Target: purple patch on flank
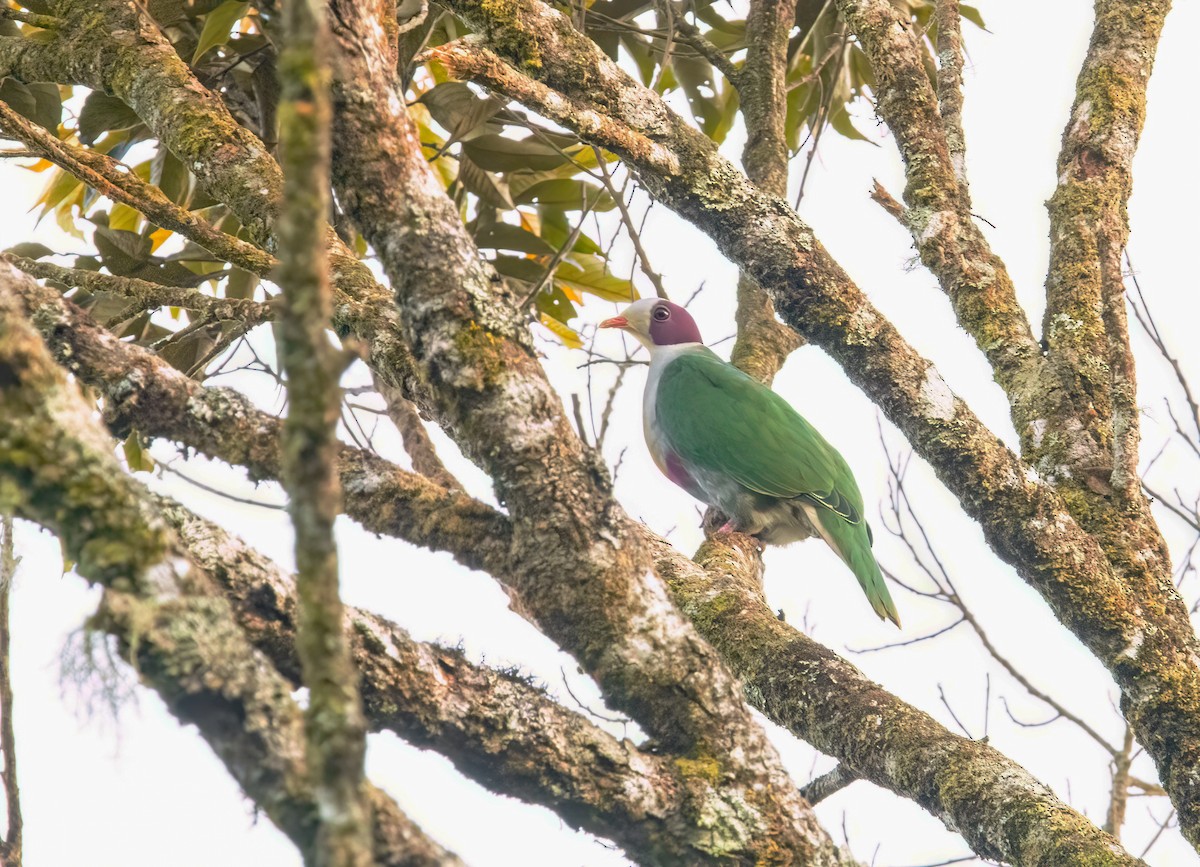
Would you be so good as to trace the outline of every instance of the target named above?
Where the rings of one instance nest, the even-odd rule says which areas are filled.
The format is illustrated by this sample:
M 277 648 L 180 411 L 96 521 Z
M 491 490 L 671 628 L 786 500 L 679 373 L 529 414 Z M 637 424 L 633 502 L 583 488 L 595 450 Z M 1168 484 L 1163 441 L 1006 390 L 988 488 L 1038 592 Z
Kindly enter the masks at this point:
M 655 305 L 651 314 L 649 334 L 655 345 L 662 346 L 693 342 L 700 343 L 702 339 L 698 328 L 694 320 L 685 308 L 672 302 L 664 300 Z M 657 318 L 662 315 L 659 311 L 665 309 L 670 313 L 665 319 Z
M 699 490 L 695 482 L 687 471 L 681 459 L 672 452 L 665 452 L 664 461 L 666 468 L 666 474 L 669 480 L 690 493 Z

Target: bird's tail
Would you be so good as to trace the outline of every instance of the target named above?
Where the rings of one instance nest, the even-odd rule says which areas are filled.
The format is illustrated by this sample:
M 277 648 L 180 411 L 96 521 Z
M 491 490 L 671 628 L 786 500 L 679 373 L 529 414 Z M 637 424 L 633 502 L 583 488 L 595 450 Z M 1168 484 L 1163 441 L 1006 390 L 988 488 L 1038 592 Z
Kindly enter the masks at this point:
M 810 513 L 810 517 L 824 539 L 853 572 L 876 614 L 893 622 L 897 627 L 901 626 L 899 615 L 886 585 L 879 566 L 872 552 L 870 531 L 865 521 L 851 524 L 838 515 L 826 509 L 814 507 L 815 514 Z

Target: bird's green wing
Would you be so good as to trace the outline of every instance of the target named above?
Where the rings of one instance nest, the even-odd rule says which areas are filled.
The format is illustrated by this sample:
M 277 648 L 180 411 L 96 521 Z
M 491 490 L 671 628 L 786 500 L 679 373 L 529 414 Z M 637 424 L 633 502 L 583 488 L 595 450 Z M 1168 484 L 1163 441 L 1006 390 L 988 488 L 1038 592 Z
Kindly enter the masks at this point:
M 843 457 L 779 395 L 705 349 L 680 355 L 666 366 L 659 382 L 655 400 L 656 421 L 669 444 L 685 463 L 728 476 L 750 490 L 772 497 L 809 499 L 854 524 L 862 522 L 863 498 Z

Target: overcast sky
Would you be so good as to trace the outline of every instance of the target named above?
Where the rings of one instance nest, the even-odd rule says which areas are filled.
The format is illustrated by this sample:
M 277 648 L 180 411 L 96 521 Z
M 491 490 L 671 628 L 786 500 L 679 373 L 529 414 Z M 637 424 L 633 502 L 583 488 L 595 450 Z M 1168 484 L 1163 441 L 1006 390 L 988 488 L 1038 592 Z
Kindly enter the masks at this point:
M 264 818 L 260 821 L 199 736 L 177 725 L 151 693 L 140 690 L 115 723 L 103 713 L 87 715 L 78 689 L 60 686 L 60 653 L 95 605 L 96 595 L 75 575 L 63 576 L 57 541 L 25 524 L 16 537 L 23 560 L 14 601 L 14 687 L 28 864 L 259 866 L 300 864 L 294 849 Z M 1055 158 L 1091 25 L 1091 4 L 1077 0 L 1035 4 L 982 1 L 989 33 L 967 26 L 966 123 L 972 199 L 994 249 L 1005 259 L 1035 326 L 1039 323 L 1047 254 L 1046 201 L 1055 184 Z M 866 195 L 877 177 L 898 197 L 905 183 L 896 150 L 867 110 L 856 121 L 881 147 L 825 136 L 800 209 L 826 246 L 909 340 L 937 364 L 945 380 L 1007 441 L 1015 442 L 1002 395 L 929 274 L 914 263 L 909 236 Z M 1200 126 L 1194 106 L 1194 60 L 1200 5 L 1182 2 L 1169 18 L 1151 86 L 1148 122 L 1135 168 L 1130 252 L 1152 306 L 1195 382 L 1200 382 L 1200 362 L 1193 336 L 1200 308 L 1194 264 L 1200 182 L 1194 169 Z M 562 686 L 565 670 L 576 696 L 594 696 L 569 659 L 510 611 L 492 578 L 457 567 L 449 558 L 372 537 L 345 520 L 339 526 L 344 597 L 402 623 L 419 638 L 463 642 L 470 655 L 494 665 L 520 665 L 571 704 Z M 1107 803 L 1108 769 L 1103 753 L 1064 722 L 1031 731 L 1010 724 L 998 700 L 1004 695 L 1020 719 L 1043 720 L 1049 713 L 987 659 L 973 635 L 960 630 L 933 643 L 851 658 L 888 689 L 955 728 L 938 689 L 973 736 L 985 734 L 985 673 L 991 673 L 990 741 L 1099 823 Z M 963 594 L 1009 659 L 1115 742 L 1122 731 L 1109 676 L 1056 622 L 1040 598 L 988 552 L 978 529 L 919 461 L 912 464 L 916 502 Z M 458 776 L 442 758 L 381 735 L 371 737 L 368 773 L 429 831 L 472 865 L 623 865 L 627 860 L 543 810 L 494 796 Z M 825 546 L 811 542 L 767 553 L 767 594 L 773 606 L 839 652 L 895 640 L 896 632 L 874 618 L 852 579 Z M 883 500 L 887 483 L 874 408 L 818 349 L 795 353 L 775 386 L 847 456 L 870 505 Z M 966 845 L 912 803 L 860 782 L 817 807 L 835 839 L 846 829 L 855 856 L 882 865 L 923 864 L 966 853 Z M 641 440 L 640 397 L 643 367 L 629 375 L 606 452 L 611 464 L 627 445 L 616 490 L 626 508 L 690 552 L 699 541 L 696 503 L 656 474 Z M 707 282 L 693 309 L 709 342 L 732 333 L 734 271 L 702 235 L 655 207 L 645 237 L 653 264 L 680 301 Z M 152 484 L 229 527 L 282 564 L 291 564 L 290 533 L 281 511 L 230 503 L 169 476 Z M 30 207 L 45 179 L 0 162 L 8 206 L 0 215 L 0 248 L 35 238 L 65 253 L 81 248 L 46 222 L 32 235 Z M 1153 455 L 1163 440 L 1161 396 L 1171 385 L 1148 352 L 1138 370 L 1146 419 L 1144 455 Z M 224 490 L 277 506 L 283 497 L 277 485 L 251 487 L 240 472 L 194 460 L 184 471 Z M 1164 799 L 1131 801 L 1125 843 L 1138 854 L 1170 807 Z M 910 638 L 948 624 L 952 613 L 894 591 Z M 564 395 L 586 390 L 579 353 L 551 349 L 546 366 Z M 799 782 L 833 764 L 781 732 L 779 746 Z M 1148 856 L 1152 865 L 1196 864 L 1196 854 L 1171 832 Z M 1168 450 L 1158 470 L 1196 490 L 1200 475 L 1179 450 Z M 485 479 L 439 438 L 444 455 L 476 495 L 490 500 Z M 228 380 L 274 410 L 280 398 L 265 376 Z M 881 561 L 916 580 L 898 544 L 876 531 Z M 581 312 L 591 323 L 611 314 L 611 306 L 590 301 Z M 1188 540 L 1174 523 L 1162 523 L 1176 555 Z M 380 451 L 404 462 L 397 440 L 381 432 Z M 604 334 L 596 348 L 619 354 L 619 335 Z M 903 449 L 901 436 L 884 424 L 890 446 Z M 725 150 L 736 158 L 741 142 L 732 138 Z M 159 443 L 154 454 L 169 459 L 173 450 Z M 601 385 L 610 371 L 592 369 Z

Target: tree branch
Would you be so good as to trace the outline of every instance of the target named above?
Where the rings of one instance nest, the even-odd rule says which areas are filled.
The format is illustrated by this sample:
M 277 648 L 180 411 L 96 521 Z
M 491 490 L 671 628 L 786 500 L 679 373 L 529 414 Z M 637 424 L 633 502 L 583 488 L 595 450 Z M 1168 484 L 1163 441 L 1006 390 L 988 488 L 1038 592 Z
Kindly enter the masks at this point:
M 62 141 L 19 115 L 10 107 L 0 101 L 0 132 L 25 144 L 40 155 L 76 177 L 109 199 L 133 207 L 158 226 L 182 234 L 219 257 L 254 273 L 267 275 L 275 263 L 273 257 L 252 244 L 220 231 L 205 220 L 177 205 L 156 187 L 142 180 L 138 175 L 107 155 Z
M 25 322 L 11 288 L 29 280 L 10 266 L 0 264 L 0 370 L 5 386 L 0 392 L 0 507 L 47 527 L 61 538 L 79 572 L 107 589 L 93 625 L 115 635 L 141 678 L 154 688 L 181 722 L 195 724 L 237 781 L 302 852 L 311 854 L 320 807 L 303 762 L 302 717 L 287 685 L 264 658 L 249 645 L 226 604 L 215 601 L 210 575 L 190 560 L 151 506 L 148 492 L 122 471 L 112 456 L 112 440 L 93 422 L 91 409 L 51 359 L 36 332 Z M 377 829 L 374 845 L 376 863 L 394 865 L 445 865 L 461 863 L 426 836 L 382 792 L 370 791 Z
M 466 775 L 497 792 L 549 807 L 572 825 L 616 842 L 639 864 L 728 864 L 721 854 L 708 851 L 711 832 L 693 818 L 721 797 L 718 784 L 686 772 L 693 766 L 675 756 L 645 752 L 604 732 L 583 716 L 565 708 L 519 676 L 471 664 L 459 650 L 414 641 L 405 631 L 379 616 L 348 607 L 346 617 L 356 665 L 361 673 L 365 708 L 372 730 L 389 730 L 420 747 L 431 748 L 446 756 Z M 160 499 L 160 510 L 194 560 L 213 573 L 249 638 L 294 685 L 299 685 L 299 668 L 295 653 L 296 592 L 291 578 L 266 558 L 226 532 L 172 502 Z
M 533 353 L 519 306 L 477 253 L 454 206 L 431 171 L 403 101 L 378 21 L 390 14 L 385 4 L 336 2 L 333 7 L 339 53 L 335 89 L 334 181 L 339 201 L 380 255 L 403 310 L 406 334 L 461 448 L 488 472 L 513 519 L 514 558 L 523 565 L 511 584 L 515 602 L 550 638 L 572 653 L 599 684 L 612 705 L 631 714 L 665 749 L 687 755 L 693 772 L 716 772 L 724 790 L 743 793 L 751 812 L 734 826 L 721 819 L 718 844 L 740 858 L 757 859 L 774 850 L 813 864 L 834 863 L 840 857 L 785 774 L 774 751 L 746 709 L 732 677 L 669 602 L 631 525 L 612 499 L 608 477 L 597 455 L 583 449 Z
M 993 253 L 970 213 L 966 182 L 965 143 L 961 128 L 961 40 L 957 34 L 957 4 L 941 3 L 937 21 L 954 18 L 949 30 L 938 29 L 945 46 L 940 48 L 939 93 L 935 93 L 924 65 L 924 52 L 912 27 L 907 8 L 903 12 L 887 0 L 837 0 L 838 9 L 862 46 L 875 75 L 876 110 L 892 132 L 905 162 L 907 182 L 903 197 L 908 207 L 897 215 L 911 233 L 920 256 L 949 297 L 960 325 L 972 336 L 989 361 L 995 377 L 1010 399 L 1014 424 L 1026 444 L 1034 435 L 1033 421 L 1044 416 L 1043 366 L 1041 353 L 1004 263 Z M 941 97 L 949 99 L 950 119 L 938 112 Z
M 6 831 L 0 845 L 0 862 L 6 867 L 23 867 L 23 818 L 20 795 L 13 711 L 14 699 L 11 678 L 12 669 L 10 615 L 12 588 L 20 558 L 14 554 L 14 523 L 11 513 L 0 511 L 0 751 L 3 757 L 3 770 L 0 775 L 3 784 L 6 816 Z
M 1057 163 L 1058 186 L 1049 201 L 1051 251 L 1046 286 L 1046 309 L 1043 329 L 1050 364 L 1062 388 L 1077 397 L 1074 417 L 1049 419 L 1048 435 L 1079 425 L 1094 439 L 1112 476 L 1104 479 L 1129 502 L 1141 499 L 1137 469 L 1139 432 L 1135 374 L 1125 307 L 1122 256 L 1129 232 L 1126 205 L 1132 189 L 1132 165 L 1145 117 L 1145 97 L 1155 54 L 1170 4 L 1169 0 L 1146 0 L 1134 4 L 1097 0 L 1095 28 L 1076 86 L 1076 94 Z M 1082 469 L 1076 456 L 1054 446 L 1055 437 L 1048 436 L 1036 454 L 1041 464 Z M 1200 803 L 1195 816 L 1180 819 L 1185 829 L 1200 820 Z M 1189 836 L 1194 844 L 1200 844 L 1200 828 Z
M 334 523 L 341 509 L 341 492 L 337 472 L 337 427 L 342 396 L 339 380 L 343 362 L 325 334 L 331 322 L 331 296 L 323 228 L 330 205 L 329 181 L 331 102 L 329 91 L 329 38 L 323 2 L 302 0 L 283 4 L 285 46 L 280 57 L 281 98 L 279 108 L 281 162 L 284 170 L 283 208 L 277 228 L 282 262 L 277 275 L 284 301 L 279 323 L 278 352 L 287 385 L 288 410 L 283 432 L 283 480 L 295 536 L 298 602 L 296 645 L 310 699 L 305 714 L 306 758 L 321 811 L 313 867 L 370 867 L 372 822 L 364 781 L 366 726 L 340 598 Z
M 252 479 L 279 479 L 282 473 L 281 420 L 256 408 L 245 396 L 228 389 L 203 386 L 140 347 L 117 339 L 53 290 L 24 279 L 10 286 L 28 319 L 35 323 L 58 362 L 105 398 L 105 420 L 119 437 L 136 428 L 145 435 L 167 438 L 212 457 L 246 468 Z M 511 527 L 506 518 L 489 507 L 461 493 L 446 491 L 418 474 L 406 472 L 378 456 L 342 444 L 339 462 L 346 514 L 369 531 L 393 536 L 421 546 L 450 552 L 466 566 L 504 575 L 510 568 Z
M 0 35 L 0 75 L 13 74 L 24 80 L 82 84 L 114 95 L 130 105 L 160 141 L 194 174 L 201 189 L 228 206 L 255 242 L 268 245 L 281 200 L 282 173 L 260 140 L 234 120 L 218 95 L 203 87 L 139 5 L 112 0 L 58 0 L 57 7 L 65 24 L 48 43 Z M 342 335 L 353 334 L 369 348 L 368 364 L 385 380 L 401 390 L 428 412 L 434 411 L 400 331 L 397 312 L 389 302 L 391 295 L 335 234 L 331 227 L 326 232 L 332 282 L 339 292 L 334 309 L 334 328 Z M 120 31 L 128 38 L 111 40 L 111 33 Z
M 971 209 L 965 158 L 966 144 L 962 121 L 963 101 L 963 77 L 964 57 L 958 0 L 936 0 L 934 18 L 937 28 L 937 52 L 938 56 L 937 91 L 938 108 L 944 130 L 948 153 L 954 170 L 958 191 L 960 208 L 967 210 Z
M 44 262 L 36 261 L 0 252 L 0 259 L 13 265 L 33 277 L 53 280 L 71 287 L 120 295 L 133 301 L 139 311 L 153 310 L 165 307 L 179 307 L 199 314 L 197 322 L 238 321 L 251 328 L 275 317 L 273 305 L 250 300 L 214 297 L 190 288 L 169 286 L 135 278 L 115 276 L 87 270 L 67 268 Z
M 757 545 L 750 537 L 735 535 L 705 542 L 693 564 L 656 540 L 656 567 L 667 579 L 674 599 L 744 681 L 750 699 L 764 714 L 823 752 L 835 756 L 851 779 L 859 776 L 916 802 L 961 835 L 979 856 L 1024 865 L 1054 865 L 1082 863 L 1093 857 L 1101 864 L 1137 865 L 1143 863 L 1121 850 L 1115 840 L 1057 798 L 1052 791 L 1016 763 L 988 745 L 952 734 L 925 713 L 889 694 L 840 657 L 779 619 L 763 599 Z
M 1181 826 L 1200 834 L 1200 777 L 1190 777 L 1181 769 L 1200 765 L 1200 649 L 1180 597 L 1158 568 L 1165 553 L 1151 523 L 1113 523 L 1110 550 L 1098 546 L 1093 527 L 1081 527 L 1068 509 L 1068 502 L 1008 451 L 866 298 L 786 203 L 761 193 L 719 155 L 708 140 L 671 112 L 657 95 L 632 80 L 556 12 L 535 0 L 516 0 L 502 11 L 481 0 L 451 0 L 451 6 L 505 51 L 512 65 L 505 74 L 476 79 L 497 90 L 528 72 L 538 86 L 521 85 L 508 95 L 627 159 L 649 193 L 706 232 L 731 261 L 748 271 L 771 293 L 781 317 L 812 342 L 827 350 L 849 376 L 895 423 L 982 528 L 989 545 L 1047 600 L 1057 617 L 1105 664 L 1122 690 L 1123 708 L 1139 739 L 1155 759 L 1174 801 L 1181 804 Z M 622 128 L 657 146 L 655 165 L 594 134 Z M 611 125 L 576 125 L 573 106 L 609 115 Z M 661 170 L 672 162 L 663 154 L 673 154 L 679 167 L 674 173 Z

